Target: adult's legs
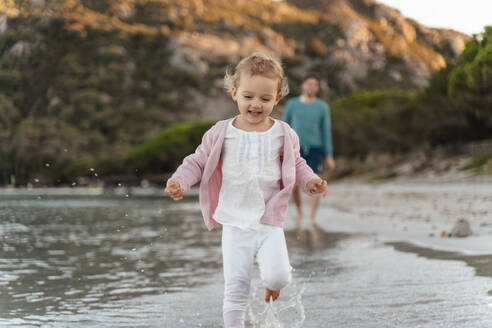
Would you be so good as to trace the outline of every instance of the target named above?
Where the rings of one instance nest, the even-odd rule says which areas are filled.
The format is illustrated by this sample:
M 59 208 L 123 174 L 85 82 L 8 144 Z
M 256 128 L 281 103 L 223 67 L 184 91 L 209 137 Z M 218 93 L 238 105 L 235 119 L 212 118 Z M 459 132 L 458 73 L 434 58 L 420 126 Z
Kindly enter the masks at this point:
M 303 215 L 302 206 L 301 196 L 299 187 L 296 184 L 293 189 L 293 196 L 294 202 L 296 206 L 297 211 L 296 222 L 296 227 L 300 227 Z M 311 204 L 310 220 L 313 225 L 315 222 L 317 211 L 319 206 L 320 198 L 321 197 L 311 197 L 310 206 Z
M 272 295 L 276 299 L 280 290 L 286 286 L 291 280 L 291 273 L 292 267 L 290 266 L 285 238 L 283 229 L 280 227 L 274 227 L 266 233 L 262 240 L 256 256 L 260 271 L 261 278 L 267 290 L 267 295 Z
M 223 311 L 224 323 L 224 328 L 243 328 L 248 301 L 252 267 L 254 258 L 256 242 L 253 233 L 242 230 L 238 228 L 223 225 L 222 238 L 223 268 L 225 281 Z

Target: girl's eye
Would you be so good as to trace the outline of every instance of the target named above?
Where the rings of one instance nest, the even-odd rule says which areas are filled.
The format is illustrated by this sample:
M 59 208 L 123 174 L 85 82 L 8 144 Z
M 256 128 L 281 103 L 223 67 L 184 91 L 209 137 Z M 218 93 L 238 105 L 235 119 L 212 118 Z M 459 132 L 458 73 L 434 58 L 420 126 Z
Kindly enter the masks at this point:
M 250 96 L 243 96 L 248 99 L 252 99 L 254 97 Z
M 263 98 L 262 100 L 265 102 L 269 102 L 271 100 L 269 99 Z

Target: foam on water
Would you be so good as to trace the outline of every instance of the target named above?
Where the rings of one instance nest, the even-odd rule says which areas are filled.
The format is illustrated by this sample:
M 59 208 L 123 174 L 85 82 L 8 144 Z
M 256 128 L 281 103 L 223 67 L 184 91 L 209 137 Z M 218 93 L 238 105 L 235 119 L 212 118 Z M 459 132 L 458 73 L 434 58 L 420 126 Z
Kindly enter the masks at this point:
M 305 290 L 306 284 L 310 281 L 310 276 L 299 288 L 295 282 L 281 290 L 281 297 L 275 302 L 264 303 L 262 296 L 257 294 L 258 290 L 263 291 L 263 286 L 257 282 L 253 285 L 253 289 L 248 307 L 249 321 L 253 328 L 294 328 L 301 327 L 306 317 L 302 300 L 302 296 Z

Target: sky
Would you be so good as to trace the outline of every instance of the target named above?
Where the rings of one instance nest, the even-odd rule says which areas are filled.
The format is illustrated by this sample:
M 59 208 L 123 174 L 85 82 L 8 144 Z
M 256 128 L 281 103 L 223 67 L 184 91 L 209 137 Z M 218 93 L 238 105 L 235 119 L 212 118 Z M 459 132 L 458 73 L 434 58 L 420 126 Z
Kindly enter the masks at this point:
M 492 0 L 396 0 L 376 0 L 398 10 L 406 17 L 411 18 L 428 27 L 448 28 L 471 35 L 483 32 L 485 25 L 492 25 Z

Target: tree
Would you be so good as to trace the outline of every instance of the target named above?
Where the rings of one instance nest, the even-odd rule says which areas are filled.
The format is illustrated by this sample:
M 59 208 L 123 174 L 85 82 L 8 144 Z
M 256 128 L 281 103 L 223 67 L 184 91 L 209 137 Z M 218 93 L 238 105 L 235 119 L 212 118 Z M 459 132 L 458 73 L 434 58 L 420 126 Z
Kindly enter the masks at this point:
M 12 147 L 11 143 L 15 127 L 20 119 L 20 116 L 11 99 L 0 92 L 0 184 L 5 183 L 10 183 L 10 177 L 13 173 L 12 162 L 11 160 L 12 156 Z
M 489 133 L 492 131 L 492 27 L 488 26 L 482 34 L 478 37 L 476 36 L 467 43 L 464 51 L 458 61 L 458 65 L 451 74 L 448 89 L 449 97 L 455 105 L 463 108 L 467 113 L 470 119 L 475 126 Z

